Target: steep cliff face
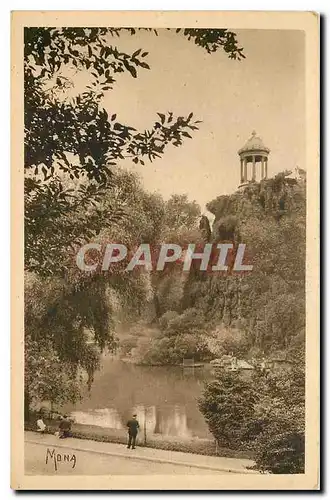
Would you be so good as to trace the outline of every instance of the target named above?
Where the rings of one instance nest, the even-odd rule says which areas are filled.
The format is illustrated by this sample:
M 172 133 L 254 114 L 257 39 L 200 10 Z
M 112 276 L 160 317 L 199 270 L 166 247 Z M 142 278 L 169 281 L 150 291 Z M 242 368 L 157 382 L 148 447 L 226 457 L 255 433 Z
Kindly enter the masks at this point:
M 218 197 L 207 204 L 207 209 L 215 215 L 212 236 L 214 241 L 223 239 L 238 238 L 239 234 L 239 227 L 245 223 L 246 219 L 255 218 L 259 221 L 269 217 L 278 221 L 283 216 L 288 216 L 298 212 L 304 213 L 305 209 L 305 181 L 304 177 L 297 179 L 287 177 L 287 172 L 279 174 L 273 178 L 264 180 L 259 183 L 252 183 L 243 189 L 231 195 L 223 195 Z
M 305 253 L 305 209 L 306 202 L 304 178 L 291 179 L 286 172 L 271 179 L 249 185 L 243 190 L 228 196 L 220 196 L 207 205 L 208 210 L 216 216 L 210 238 L 212 242 L 232 241 L 234 244 L 245 243 L 249 261 L 253 266 L 253 270 L 248 273 L 206 274 L 193 272 L 186 283 L 183 300 L 183 308 L 192 307 L 198 309 L 208 322 L 210 329 L 224 328 L 242 331 L 244 338 L 241 343 L 241 350 L 246 351 L 253 349 L 264 352 L 288 349 L 303 337 L 305 311 L 304 307 Z

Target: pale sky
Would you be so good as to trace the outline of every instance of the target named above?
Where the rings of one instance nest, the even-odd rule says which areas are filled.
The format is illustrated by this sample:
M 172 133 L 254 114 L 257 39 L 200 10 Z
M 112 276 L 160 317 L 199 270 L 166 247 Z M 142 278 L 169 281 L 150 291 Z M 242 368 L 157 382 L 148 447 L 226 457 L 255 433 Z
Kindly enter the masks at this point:
M 173 193 L 187 193 L 190 199 L 195 199 L 204 210 L 205 203 L 220 195 L 233 192 L 237 189 L 240 178 L 240 165 L 237 153 L 251 135 L 253 129 L 270 149 L 268 172 L 270 176 L 286 169 L 305 168 L 305 100 L 304 31 L 266 30 L 236 30 L 240 46 L 244 47 L 246 59 L 239 61 L 229 60 L 223 51 L 209 54 L 174 31 L 159 30 L 159 36 L 146 32 L 141 32 L 134 36 L 123 34 L 119 39 L 112 39 L 119 49 L 133 51 L 142 48 L 150 53 L 145 59 L 152 70 L 140 70 L 136 80 L 125 74 L 119 74 L 113 90 L 107 93 L 104 104 L 109 113 L 116 113 L 119 121 L 142 129 L 150 127 L 157 118 L 156 112 L 173 111 L 175 115 L 186 115 L 193 111 L 196 119 L 202 120 L 199 131 L 193 132 L 193 139 L 187 139 L 180 148 L 169 146 L 162 158 L 138 167 L 131 165 L 140 172 L 146 190 L 160 192 L 166 199 Z

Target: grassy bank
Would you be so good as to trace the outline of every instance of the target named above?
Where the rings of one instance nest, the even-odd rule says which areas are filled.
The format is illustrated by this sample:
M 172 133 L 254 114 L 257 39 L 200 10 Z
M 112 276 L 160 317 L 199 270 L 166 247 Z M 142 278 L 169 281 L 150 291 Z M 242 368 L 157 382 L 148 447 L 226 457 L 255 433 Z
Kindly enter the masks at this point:
M 175 451 L 213 456 L 218 456 L 234 458 L 238 458 L 253 459 L 253 453 L 249 451 L 239 451 L 218 447 L 217 451 L 213 440 L 196 438 L 181 438 L 157 435 L 154 434 L 146 437 L 148 442 L 144 443 L 144 439 L 143 432 L 140 432 L 137 442 L 138 446 L 144 446 L 152 448 Z M 74 423 L 72 426 L 72 437 L 104 442 L 127 444 L 127 432 L 122 429 L 115 429 Z M 43 420 L 47 426 L 47 433 L 54 434 L 58 429 L 59 421 Z M 25 422 L 25 430 L 37 431 L 35 421 Z

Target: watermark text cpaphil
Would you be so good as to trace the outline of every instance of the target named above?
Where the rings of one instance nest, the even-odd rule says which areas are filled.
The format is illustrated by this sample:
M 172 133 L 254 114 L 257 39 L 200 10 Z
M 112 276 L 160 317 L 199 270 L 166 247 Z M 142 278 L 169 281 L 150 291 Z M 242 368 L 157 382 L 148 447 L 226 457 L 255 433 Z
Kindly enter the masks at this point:
M 206 243 L 202 245 L 193 243 L 189 244 L 184 247 L 173 243 L 164 243 L 157 245 L 151 245 L 147 243 L 142 243 L 136 249 L 128 248 L 125 244 L 113 243 L 102 244 L 93 242 L 83 245 L 76 254 L 76 263 L 79 269 L 87 272 L 91 272 L 99 268 L 103 271 L 108 271 L 113 267 L 119 264 L 126 271 L 132 271 L 139 267 L 149 271 L 164 271 L 166 266 L 175 264 L 181 266 L 183 272 L 189 272 L 192 265 L 198 263 L 199 271 L 212 272 L 226 272 L 230 271 L 243 272 L 252 271 L 253 265 L 248 261 L 245 243 L 236 244 L 232 243 Z

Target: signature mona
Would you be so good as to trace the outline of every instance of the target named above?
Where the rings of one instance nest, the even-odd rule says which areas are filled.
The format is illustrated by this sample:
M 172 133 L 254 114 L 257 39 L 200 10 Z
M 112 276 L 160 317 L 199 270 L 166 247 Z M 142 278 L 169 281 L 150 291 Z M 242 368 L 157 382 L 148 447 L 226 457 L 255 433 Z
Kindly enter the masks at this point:
M 52 463 L 54 467 L 54 470 L 57 471 L 59 467 L 59 464 L 66 463 L 72 463 L 72 468 L 75 468 L 76 464 L 76 456 L 75 454 L 63 453 L 58 453 L 54 448 L 51 450 L 47 448 L 45 460 L 45 463 L 48 464 L 48 462 Z

